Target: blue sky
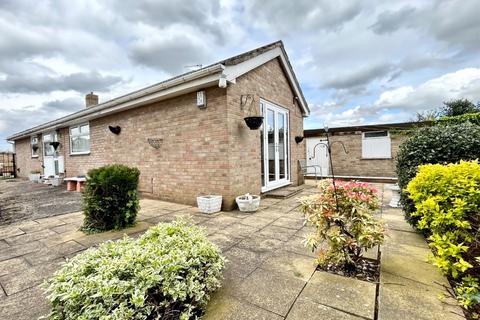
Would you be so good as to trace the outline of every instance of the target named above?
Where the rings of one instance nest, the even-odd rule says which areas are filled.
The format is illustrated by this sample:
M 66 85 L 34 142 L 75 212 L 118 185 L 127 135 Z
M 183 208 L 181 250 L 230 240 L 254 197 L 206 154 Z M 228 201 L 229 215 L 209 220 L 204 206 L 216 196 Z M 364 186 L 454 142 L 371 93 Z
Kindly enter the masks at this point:
M 4 138 L 13 133 L 84 108 L 84 95 L 92 90 L 98 93 L 101 102 L 160 81 L 188 70 L 187 66 L 197 64 L 205 65 L 277 40 L 283 40 L 312 112 L 311 116 L 305 120 L 305 128 L 328 127 L 358 124 L 398 122 L 412 120 L 416 113 L 439 107 L 443 101 L 458 98 L 467 98 L 475 102 L 480 101 L 480 6 L 477 0 L 409 1 L 363 1 L 359 0 L 281 1 L 250 0 L 242 1 L 113 1 L 83 1 L 1 0 L 0 5 L 0 139 L 0 150 L 10 148 Z

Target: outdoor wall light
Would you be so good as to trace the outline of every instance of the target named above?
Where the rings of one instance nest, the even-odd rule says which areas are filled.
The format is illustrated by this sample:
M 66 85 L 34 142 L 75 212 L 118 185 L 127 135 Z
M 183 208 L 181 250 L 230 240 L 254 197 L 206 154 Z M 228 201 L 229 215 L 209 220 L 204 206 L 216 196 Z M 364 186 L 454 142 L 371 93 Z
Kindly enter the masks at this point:
M 218 86 L 221 88 L 226 88 L 227 86 L 227 79 L 226 75 L 222 73 L 220 76 Z
M 120 134 L 121 130 L 121 127 L 119 126 L 108 126 L 109 130 L 113 133 L 117 135 Z
M 197 92 L 197 101 L 196 103 L 198 108 L 201 109 L 205 109 L 207 106 L 206 102 L 206 98 L 205 91 L 203 90 Z
M 56 152 L 60 144 L 60 142 L 56 141 L 52 142 L 50 142 L 50 145 L 53 146 L 53 147 Z
M 304 138 L 303 136 L 295 136 L 295 142 L 298 144 L 302 142 Z

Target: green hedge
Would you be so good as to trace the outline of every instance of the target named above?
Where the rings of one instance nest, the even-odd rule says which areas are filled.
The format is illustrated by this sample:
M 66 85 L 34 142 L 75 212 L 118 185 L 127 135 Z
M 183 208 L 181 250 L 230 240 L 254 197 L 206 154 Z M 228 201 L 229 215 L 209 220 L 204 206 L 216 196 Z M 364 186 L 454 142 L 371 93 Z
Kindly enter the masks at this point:
M 417 227 L 430 235 L 429 242 L 434 254 L 433 263 L 447 275 L 454 279 L 456 284 L 455 291 L 461 303 L 466 307 L 470 307 L 480 302 L 480 292 L 478 288 L 478 279 L 480 264 L 476 258 L 480 253 L 480 237 L 478 233 L 480 225 L 480 166 L 477 161 L 463 162 L 457 164 L 437 165 L 423 165 L 419 167 L 418 173 L 415 178 L 411 180 L 406 189 L 416 208 L 412 215 L 418 218 Z
M 396 165 L 396 170 L 398 177 L 398 184 L 403 190 L 416 175 L 418 166 L 424 164 L 449 163 L 454 163 L 463 160 L 472 160 L 480 158 L 480 126 L 469 123 L 444 126 L 437 126 L 421 128 L 412 133 L 401 145 L 397 154 Z M 408 219 L 412 224 L 416 224 L 416 217 L 410 217 L 411 212 L 416 211 L 412 203 L 403 192 L 401 200 Z
M 480 112 L 478 113 L 470 113 L 457 116 L 453 116 L 449 117 L 448 116 L 437 119 L 434 123 L 434 124 L 439 125 L 452 125 L 459 124 L 467 122 L 477 125 L 480 125 Z
M 52 307 L 49 319 L 67 320 L 112 319 L 120 320 L 135 319 L 191 319 L 201 315 L 211 292 L 220 287 L 225 260 L 220 254 L 219 249 L 207 239 L 202 229 L 183 219 L 167 224 L 160 224 L 149 229 L 146 233 L 136 240 L 128 238 L 114 242 L 109 241 L 78 255 L 69 261 L 46 283 L 48 296 Z
M 83 197 L 84 221 L 83 230 L 87 232 L 99 232 L 107 230 L 125 228 L 134 224 L 139 207 L 139 203 L 137 190 L 138 186 L 140 171 L 136 168 L 115 164 L 95 169 L 89 170 Z

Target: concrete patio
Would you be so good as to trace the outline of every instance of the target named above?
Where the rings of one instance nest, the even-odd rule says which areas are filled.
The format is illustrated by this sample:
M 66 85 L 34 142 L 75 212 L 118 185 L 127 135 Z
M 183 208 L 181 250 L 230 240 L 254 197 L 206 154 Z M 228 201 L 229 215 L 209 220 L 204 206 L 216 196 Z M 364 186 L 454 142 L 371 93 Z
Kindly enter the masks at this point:
M 315 270 L 312 253 L 307 251 L 301 243 L 304 234 L 310 231 L 308 227 L 304 227 L 302 217 L 298 210 L 298 197 L 315 192 L 315 188 L 306 188 L 301 194 L 289 199 L 262 199 L 261 210 L 253 214 L 244 214 L 235 211 L 208 215 L 200 213 L 193 207 L 149 199 L 141 200 L 141 209 L 136 227 L 120 232 L 110 232 L 92 235 L 86 235 L 79 231 L 83 216 L 80 212 L 30 220 L 0 227 L 0 319 L 35 319 L 47 313 L 48 307 L 41 286 L 42 281 L 51 276 L 65 259 L 101 242 L 122 237 L 124 233 L 135 236 L 143 232 L 149 227 L 160 222 L 168 222 L 180 216 L 189 216 L 198 224 L 206 228 L 209 238 L 219 246 L 228 260 L 225 272 L 224 286 L 215 293 L 208 307 L 205 319 L 433 319 L 464 319 L 462 312 L 451 299 L 439 300 L 438 295 L 446 292 L 447 281 L 426 259 L 429 250 L 423 238 L 412 230 L 404 220 L 401 210 L 384 207 L 381 214 L 390 226 L 388 242 L 381 248 L 381 283 L 377 284 L 339 276 Z M 389 202 L 389 190 L 381 184 L 379 189 L 384 191 L 384 205 Z M 369 256 L 376 257 L 376 252 L 369 252 Z

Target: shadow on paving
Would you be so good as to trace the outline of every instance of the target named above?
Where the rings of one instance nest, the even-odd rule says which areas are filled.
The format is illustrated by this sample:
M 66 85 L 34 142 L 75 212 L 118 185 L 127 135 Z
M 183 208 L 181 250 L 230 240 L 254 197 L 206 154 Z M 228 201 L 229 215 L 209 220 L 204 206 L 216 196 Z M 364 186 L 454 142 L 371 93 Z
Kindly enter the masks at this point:
M 0 180 L 0 225 L 5 225 L 24 220 L 31 220 L 64 214 L 81 210 L 81 194 L 76 192 L 67 192 L 65 186 L 53 187 L 48 185 L 33 183 L 32 182 L 18 179 L 12 179 L 10 180 Z

